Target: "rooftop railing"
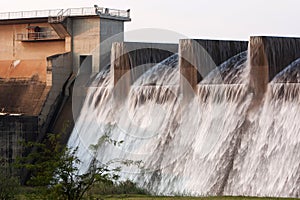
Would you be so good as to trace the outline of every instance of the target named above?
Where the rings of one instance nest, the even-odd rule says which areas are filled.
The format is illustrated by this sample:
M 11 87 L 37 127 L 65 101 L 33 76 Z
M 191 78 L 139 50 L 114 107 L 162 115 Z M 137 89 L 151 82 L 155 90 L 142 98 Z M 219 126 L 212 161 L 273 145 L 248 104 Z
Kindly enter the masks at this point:
M 91 15 L 108 16 L 126 18 L 130 18 L 130 12 L 128 9 L 127 11 L 100 7 L 86 7 L 82 8 L 71 8 L 67 9 L 43 10 L 25 11 L 0 13 L 0 20 L 17 19 L 31 18 L 35 18 L 52 17 L 53 20 L 56 16 L 58 20 L 60 20 L 69 16 L 87 16 Z
M 95 10 L 95 12 L 99 15 L 105 15 L 114 16 L 126 18 L 130 18 L 130 10 L 124 11 L 126 10 L 111 9 L 109 8 L 97 7 L 93 9 Z
M 51 16 L 56 16 L 63 10 L 61 9 L 56 9 L 54 10 L 40 10 L 28 11 L 10 12 L 0 13 L 0 20 L 15 19 L 32 18 L 41 18 Z

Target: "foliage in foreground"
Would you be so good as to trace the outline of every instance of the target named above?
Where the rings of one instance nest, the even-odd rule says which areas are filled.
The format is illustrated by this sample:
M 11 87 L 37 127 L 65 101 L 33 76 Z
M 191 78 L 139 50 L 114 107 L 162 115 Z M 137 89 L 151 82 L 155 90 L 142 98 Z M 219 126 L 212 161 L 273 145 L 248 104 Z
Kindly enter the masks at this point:
M 17 178 L 14 177 L 12 171 L 12 166 L 11 168 L 10 164 L 5 164 L 8 163 L 3 160 L 5 159 L 0 158 L 0 200 L 5 200 L 14 199 L 15 195 L 18 191 L 18 182 Z
M 26 184 L 28 186 L 35 187 L 32 194 L 28 195 L 30 196 L 34 195 L 36 199 L 59 199 L 78 200 L 83 199 L 91 188 L 97 184 L 114 188 L 121 188 L 123 185 L 123 190 L 130 187 L 135 187 L 135 185 L 131 185 L 127 182 L 119 183 L 118 187 L 115 187 L 119 177 L 118 173 L 121 169 L 121 167 L 112 168 L 111 165 L 115 162 L 109 162 L 105 164 L 99 163 L 97 160 L 97 151 L 100 146 L 101 145 L 106 142 L 116 145 L 121 145 L 123 141 L 117 141 L 113 140 L 106 134 L 100 138 L 97 144 L 91 146 L 91 149 L 94 153 L 92 160 L 89 165 L 88 170 L 84 173 L 80 172 L 79 168 L 81 162 L 77 155 L 78 148 L 70 148 L 61 144 L 62 134 L 48 134 L 47 140 L 42 143 L 32 142 L 27 142 L 26 146 L 34 150 L 27 156 L 19 159 L 18 164 L 19 168 L 26 169 L 29 173 L 30 177 Z M 127 161 L 118 161 L 119 163 L 128 165 L 133 164 L 139 164 L 140 162 Z M 63 134 L 65 132 L 67 125 L 63 131 Z
M 134 183 L 132 181 L 126 180 L 127 181 L 123 181 L 116 183 L 112 182 L 112 181 L 105 183 L 101 182 L 94 185 L 89 192 L 89 196 L 95 196 L 114 195 L 147 195 L 148 193 L 147 191 L 139 187 Z

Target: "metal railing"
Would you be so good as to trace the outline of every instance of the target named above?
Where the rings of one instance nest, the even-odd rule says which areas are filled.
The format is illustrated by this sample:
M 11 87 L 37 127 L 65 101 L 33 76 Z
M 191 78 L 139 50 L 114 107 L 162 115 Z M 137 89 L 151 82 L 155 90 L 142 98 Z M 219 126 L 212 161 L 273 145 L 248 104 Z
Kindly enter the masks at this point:
M 0 20 L 14 19 L 31 18 L 41 18 L 51 16 L 56 16 L 63 10 L 61 9 L 55 9 L 53 10 L 40 10 L 28 11 L 10 12 L 0 13 Z
M 64 11 L 64 16 L 83 16 L 92 15 L 96 15 L 95 10 L 95 8 L 91 7 L 86 7 L 82 8 L 70 8 Z
M 86 16 L 91 15 L 108 16 L 126 18 L 130 18 L 130 12 L 128 9 L 127 11 L 123 10 L 113 9 L 101 7 L 84 7 L 82 8 L 71 8 L 64 10 L 65 9 L 45 10 L 23 11 L 16 12 L 12 12 L 0 13 L 0 20 L 14 19 L 31 18 L 36 18 L 49 17 L 49 20 L 52 20 L 53 22 L 57 21 L 58 22 L 63 21 L 65 17 L 72 16 Z
M 57 35 L 55 31 L 46 31 L 44 32 L 40 32 L 24 33 L 17 33 L 16 36 L 16 40 L 19 41 L 26 41 L 39 40 L 60 39 L 58 35 Z
M 111 9 L 109 8 L 97 7 L 95 11 L 97 14 L 101 16 L 102 15 L 114 16 L 115 17 L 130 18 L 130 10 L 124 11 L 126 10 Z
M 62 22 L 65 18 L 64 14 L 64 10 L 63 9 L 55 16 L 49 16 L 48 18 L 48 22 L 51 23 L 57 23 Z

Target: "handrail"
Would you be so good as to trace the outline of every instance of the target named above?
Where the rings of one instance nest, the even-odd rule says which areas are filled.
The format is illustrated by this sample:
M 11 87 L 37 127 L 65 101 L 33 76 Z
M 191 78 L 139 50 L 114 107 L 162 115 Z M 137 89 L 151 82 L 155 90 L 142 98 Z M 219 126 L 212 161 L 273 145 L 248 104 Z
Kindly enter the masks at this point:
M 127 11 L 123 10 L 113 9 L 101 7 L 83 7 L 81 8 L 72 8 L 64 9 L 42 10 L 24 11 L 14 12 L 10 12 L 0 13 L 0 20 L 16 19 L 29 18 L 39 18 L 46 17 L 55 21 L 60 21 L 69 16 L 87 16 L 91 15 L 108 16 L 126 18 L 130 18 L 130 12 L 128 9 Z
M 39 18 L 51 16 L 56 16 L 63 10 L 61 9 L 55 9 L 51 10 L 40 10 L 26 11 L 12 12 L 8 12 L 0 13 L 0 20 L 14 19 L 31 18 Z
M 56 39 L 60 39 L 58 35 L 57 35 L 55 31 L 51 30 L 51 31 L 38 32 L 26 33 L 17 33 L 16 36 L 16 40 L 18 41 L 35 40 L 39 40 Z
M 130 10 L 125 10 L 127 11 L 123 10 L 113 9 L 101 7 L 97 7 L 96 10 L 97 14 L 100 16 L 104 16 L 106 15 L 115 17 L 130 18 Z
M 55 16 L 49 16 L 48 18 L 48 22 L 51 23 L 59 23 L 63 21 L 65 17 L 64 16 L 64 15 L 67 10 L 65 12 L 63 9 Z

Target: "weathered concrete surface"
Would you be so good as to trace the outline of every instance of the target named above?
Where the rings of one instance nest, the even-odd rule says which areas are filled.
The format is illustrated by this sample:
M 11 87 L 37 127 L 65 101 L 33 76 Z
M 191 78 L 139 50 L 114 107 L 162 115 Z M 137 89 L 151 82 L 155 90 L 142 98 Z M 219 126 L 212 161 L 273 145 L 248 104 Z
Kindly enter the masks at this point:
M 112 19 L 107 18 L 103 19 L 98 16 L 73 16 L 67 18 L 61 23 L 52 26 L 48 23 L 47 18 L 35 19 L 31 19 L 9 20 L 0 22 L 0 42 L 1 46 L 0 51 L 0 114 L 8 113 L 5 117 L 0 116 L 0 144 L 3 144 L 0 154 L 9 160 L 13 159 L 22 152 L 22 148 L 17 144 L 24 134 L 32 139 L 41 141 L 48 131 L 59 133 L 64 127 L 66 120 L 71 123 L 66 133 L 71 133 L 74 123 L 72 109 L 73 104 L 72 99 L 71 86 L 80 67 L 81 63 L 83 57 L 91 56 L 91 67 L 82 69 L 82 71 L 87 71 L 89 77 L 92 72 L 99 72 L 100 60 L 103 60 L 102 64 L 109 61 L 112 42 L 123 41 L 124 20 Z M 28 36 L 27 26 L 38 26 L 57 34 L 57 39 L 43 41 L 39 40 L 21 41 L 18 34 L 24 34 L 25 37 Z M 106 54 L 100 56 L 100 43 L 118 33 L 122 33 L 118 36 L 103 43 L 102 49 Z M 22 113 L 21 116 L 9 116 L 9 113 Z M 33 120 L 29 122 L 25 121 L 28 118 Z M 65 141 L 69 138 L 65 137 Z
M 59 37 L 63 39 L 67 37 L 70 37 L 71 36 L 67 29 L 63 23 L 50 23 L 51 27 L 55 30 Z
M 70 53 L 65 53 L 48 57 L 47 78 L 47 82 L 41 82 L 34 80 L 7 79 L 0 81 L 0 94 L 1 92 L 0 103 L 1 115 L 8 113 L 4 116 L 0 116 L 0 143 L 2 148 L 0 155 L 9 161 L 14 160 L 16 156 L 20 156 L 24 150 L 19 143 L 22 140 L 28 140 L 28 138 L 33 141 L 42 141 L 53 118 L 56 118 L 57 112 L 61 105 L 60 99 L 62 98 L 65 84 L 72 72 L 72 61 Z M 10 116 L 11 113 L 15 113 L 22 114 L 19 116 Z
M 58 55 L 50 57 L 48 63 L 52 63 L 48 67 L 48 82 L 47 86 L 44 80 L 46 79 L 45 77 L 43 81 L 38 81 L 40 80 L 38 75 L 29 76 L 29 77 L 16 78 L 4 79 L 0 80 L 0 90 L 1 94 L 0 103 L 0 109 L 4 111 L 1 112 L 14 113 L 19 113 L 32 116 L 36 116 L 39 115 L 43 107 L 51 106 L 57 97 L 62 91 L 63 86 L 71 73 L 71 56 L 68 52 L 67 54 Z M 27 71 L 20 69 L 18 74 L 22 75 L 22 71 Z M 37 69 L 42 69 L 46 71 L 46 67 L 41 67 Z M 31 71 L 38 74 L 39 70 L 35 71 Z M 15 68 L 16 71 L 19 66 Z M 20 68 L 25 66 L 21 65 Z M 36 62 L 31 62 L 34 64 Z
M 72 131 L 75 123 L 73 112 L 73 107 L 72 109 L 73 103 L 72 93 L 73 89 L 73 84 L 71 83 L 72 84 L 65 89 L 70 91 L 67 95 L 66 93 L 61 96 L 57 111 L 52 118 L 48 127 L 48 132 L 54 133 L 55 134 L 59 134 L 59 132 L 62 136 L 62 142 L 66 144 Z
M 250 41 L 259 40 L 263 43 L 265 55 L 267 59 L 268 69 L 268 81 L 271 81 L 275 76 L 292 62 L 298 58 L 300 57 L 300 38 L 282 37 L 274 37 L 264 36 L 260 37 L 256 36 L 258 37 L 252 37 L 251 36 Z
M 123 31 L 124 33 L 124 21 L 109 19 L 99 18 L 97 15 L 92 17 L 84 18 L 72 18 L 72 45 L 73 55 L 74 71 L 75 73 L 79 70 L 80 66 L 80 55 L 84 56 L 87 55 L 92 56 L 92 73 L 97 73 L 98 72 L 110 63 L 110 56 L 111 46 L 113 42 L 122 42 L 124 39 Z
M 183 77 L 188 81 L 191 86 L 195 89 L 197 83 L 201 81 L 205 76 L 219 65 L 233 56 L 237 54 L 247 50 L 248 46 L 248 41 L 232 41 L 192 39 L 182 39 L 179 43 L 179 63 L 180 71 Z
M 33 79 L 38 81 L 45 82 L 46 80 L 46 60 L 39 59 L 41 60 L 0 60 L 0 79 L 13 79 L 24 80 Z
M 206 50 L 213 60 L 217 66 L 221 64 L 225 61 L 237 54 L 241 52 L 246 51 L 248 48 L 248 41 L 240 41 L 220 40 L 207 40 L 197 39 L 196 41 Z
M 72 29 L 72 36 L 73 68 L 74 66 L 73 72 L 77 73 L 80 67 L 80 55 L 92 55 L 92 61 L 93 69 L 95 72 L 99 72 L 100 56 L 100 20 L 98 16 L 94 16 L 96 17 L 88 18 L 76 18 L 72 19 L 73 24 Z
M 2 158 L 4 158 L 7 162 L 11 163 L 17 156 L 21 156 L 23 153 L 23 147 L 19 141 L 34 141 L 38 134 L 38 118 L 31 116 L 0 116 L 0 154 Z
M 18 113 L 30 116 L 37 116 L 41 111 L 43 104 L 45 101 L 50 88 L 45 86 L 47 84 L 40 82 L 32 80 L 21 81 L 9 80 L 7 81 L 0 81 L 0 91 L 1 95 L 0 100 L 0 111 L 3 113 Z
M 65 52 L 65 46 L 64 41 L 59 41 L 53 40 L 55 41 L 31 42 L 24 42 L 16 40 L 17 34 L 22 33 L 28 33 L 26 28 L 30 25 L 31 26 L 38 26 L 46 28 L 49 28 L 49 30 L 52 30 L 51 26 L 47 23 L 32 23 L 28 23 L 20 24 L 0 25 L 0 42 L 1 46 L 0 51 L 0 60 L 36 60 L 45 59 L 46 57 L 51 55 Z
M 249 64 L 250 62 L 250 90 L 253 94 L 253 99 L 251 107 L 256 108 L 259 106 L 262 101 L 267 90 L 268 83 L 281 71 L 286 67 L 292 62 L 300 57 L 300 38 L 275 37 L 259 36 L 250 37 L 250 43 L 249 47 L 250 57 Z
M 253 94 L 253 103 L 252 107 L 255 107 L 259 105 L 262 100 L 267 88 L 269 73 L 269 69 L 267 57 L 265 50 L 265 45 L 263 41 L 262 37 L 251 37 L 250 40 L 249 51 L 250 59 L 249 64 L 250 62 L 250 86 L 250 90 Z
M 110 65 L 110 63 L 112 44 L 115 42 L 123 42 L 124 40 L 124 22 L 122 21 L 110 19 L 100 18 L 100 40 L 101 44 L 100 49 L 100 67 L 99 71 L 100 71 L 109 65 Z
M 64 54 L 60 54 L 51 56 L 47 58 L 48 62 L 47 72 L 48 78 L 48 85 L 51 84 L 51 88 L 47 97 L 47 98 L 44 103 L 41 111 L 39 114 L 39 126 L 43 127 L 42 131 L 46 131 L 47 128 L 51 120 L 54 116 L 55 110 L 61 106 L 59 103 L 61 101 L 59 100 L 64 94 L 64 86 L 71 75 L 72 71 L 72 60 L 71 53 L 66 53 Z M 49 80 L 51 77 L 51 81 Z
M 156 64 L 167 58 L 172 55 L 178 51 L 178 44 L 149 43 L 126 42 L 116 43 L 112 44 L 111 66 L 111 70 L 113 73 L 115 86 L 119 80 L 128 72 L 133 69 L 137 67 L 141 69 L 130 74 L 130 83 L 134 82 L 141 74 Z
M 112 47 L 111 56 L 111 72 L 113 73 L 114 87 L 114 95 L 117 101 L 121 101 L 126 98 L 131 84 L 140 77 L 140 75 L 158 63 L 169 57 L 175 53 L 177 53 L 178 48 L 177 44 L 148 43 L 127 42 L 120 43 L 113 43 Z

